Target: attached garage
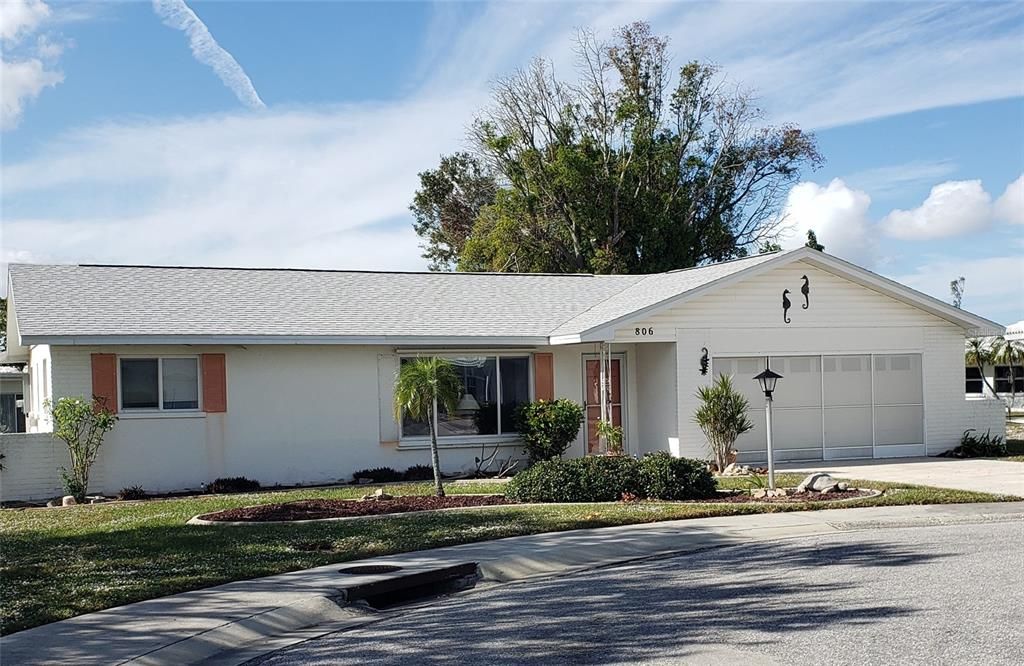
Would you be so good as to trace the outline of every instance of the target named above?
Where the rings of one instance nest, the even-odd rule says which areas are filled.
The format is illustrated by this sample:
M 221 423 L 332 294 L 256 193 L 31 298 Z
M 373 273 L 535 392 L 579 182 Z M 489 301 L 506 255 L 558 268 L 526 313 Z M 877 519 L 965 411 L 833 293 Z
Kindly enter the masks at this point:
M 914 456 L 925 455 L 922 372 L 921 354 L 857 354 L 853 355 L 813 355 L 768 357 L 770 367 L 784 376 L 774 402 L 776 456 L 779 461 L 829 460 Z M 765 423 L 760 408 L 765 400 L 753 377 L 767 367 L 765 357 L 723 357 L 714 359 L 714 373 L 731 376 L 752 407 L 753 430 L 745 434 L 737 443 L 739 462 L 760 462 L 766 460 L 766 438 Z

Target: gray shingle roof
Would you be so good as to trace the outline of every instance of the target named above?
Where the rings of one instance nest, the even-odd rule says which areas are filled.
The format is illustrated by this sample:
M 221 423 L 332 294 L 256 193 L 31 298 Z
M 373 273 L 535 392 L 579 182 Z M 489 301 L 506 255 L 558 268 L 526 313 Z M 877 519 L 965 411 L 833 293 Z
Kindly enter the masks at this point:
M 386 273 L 306 270 L 19 264 L 10 265 L 10 282 L 20 334 L 25 337 L 178 336 L 234 337 L 307 336 L 330 338 L 361 337 L 464 337 L 540 338 L 555 334 L 581 332 L 766 260 L 767 255 L 699 268 L 653 275 L 613 275 L 609 276 L 528 274 Z

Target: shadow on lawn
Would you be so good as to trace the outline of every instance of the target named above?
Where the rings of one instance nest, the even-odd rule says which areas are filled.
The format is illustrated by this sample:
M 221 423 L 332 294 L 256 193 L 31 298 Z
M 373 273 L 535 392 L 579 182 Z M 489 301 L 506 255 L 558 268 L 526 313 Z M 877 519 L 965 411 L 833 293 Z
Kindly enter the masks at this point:
M 829 545 L 808 549 L 806 539 L 715 549 L 618 570 L 573 575 L 547 581 L 472 593 L 422 609 L 411 609 L 383 623 L 300 645 L 302 663 L 335 664 L 394 663 L 396 645 L 401 646 L 403 663 L 468 664 L 537 663 L 633 663 L 691 655 L 713 644 L 736 644 L 740 632 L 761 631 L 771 643 L 784 640 L 787 634 L 839 625 L 868 625 L 915 613 L 919 610 L 888 598 L 877 603 L 854 605 L 841 601 L 845 593 L 857 587 L 856 583 L 826 584 L 787 581 L 784 571 L 794 568 L 836 566 L 870 569 L 915 566 L 951 556 L 918 548 L 875 544 Z M 254 662 L 270 666 L 294 663 L 295 651 L 287 650 Z

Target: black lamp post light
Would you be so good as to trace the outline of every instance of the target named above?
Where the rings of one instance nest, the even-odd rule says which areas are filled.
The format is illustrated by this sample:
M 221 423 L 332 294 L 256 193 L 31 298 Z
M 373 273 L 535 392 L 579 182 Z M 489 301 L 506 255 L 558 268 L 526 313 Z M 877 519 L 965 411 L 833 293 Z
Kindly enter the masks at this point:
M 775 482 L 773 452 L 772 425 L 772 395 L 775 389 L 777 381 L 783 376 L 773 371 L 772 372 L 766 361 L 766 369 L 762 372 L 754 377 L 758 382 L 765 395 L 766 406 L 767 445 L 768 467 L 768 477 L 769 489 L 773 491 L 776 489 Z

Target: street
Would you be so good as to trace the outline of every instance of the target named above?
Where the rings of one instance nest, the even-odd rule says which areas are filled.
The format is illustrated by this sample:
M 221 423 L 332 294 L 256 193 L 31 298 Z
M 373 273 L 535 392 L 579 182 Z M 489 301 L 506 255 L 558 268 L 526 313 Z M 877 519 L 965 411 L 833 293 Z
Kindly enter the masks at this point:
M 1019 612 L 1024 599 L 1024 527 L 1018 521 L 857 531 L 723 548 L 546 580 L 496 586 L 381 614 L 379 622 L 297 645 L 254 662 L 268 666 L 291 664 L 446 663 L 471 664 L 569 663 L 608 664 L 808 664 L 1024 664 L 1024 626 Z

